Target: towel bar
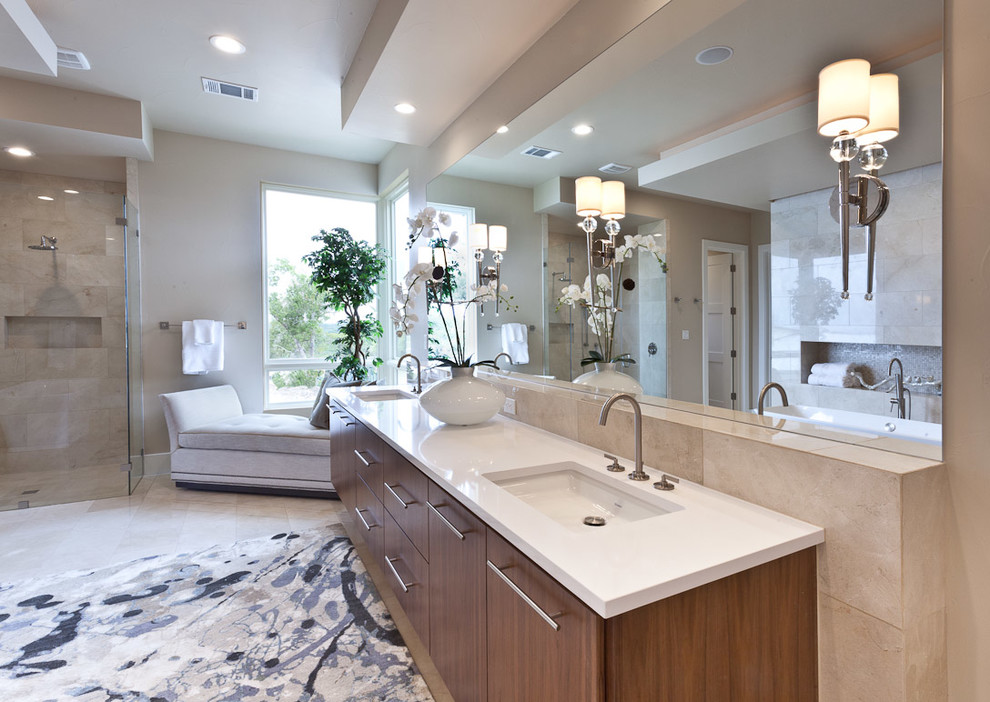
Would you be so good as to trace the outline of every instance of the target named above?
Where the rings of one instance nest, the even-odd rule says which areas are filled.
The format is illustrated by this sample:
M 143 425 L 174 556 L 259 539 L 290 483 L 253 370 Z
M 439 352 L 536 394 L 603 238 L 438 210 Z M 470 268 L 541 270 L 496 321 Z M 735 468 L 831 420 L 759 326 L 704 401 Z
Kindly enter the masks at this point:
M 491 331 L 502 326 L 501 324 L 494 325 L 489 322 L 486 326 L 486 330 Z M 536 328 L 534 324 L 528 324 L 528 328 L 530 332 L 535 332 Z
M 177 322 L 159 321 L 159 330 L 170 330 L 172 326 L 175 326 L 181 328 L 182 324 L 181 322 Z M 239 321 L 235 323 L 224 323 L 224 327 L 236 328 L 240 330 L 247 330 L 247 323 L 244 321 Z

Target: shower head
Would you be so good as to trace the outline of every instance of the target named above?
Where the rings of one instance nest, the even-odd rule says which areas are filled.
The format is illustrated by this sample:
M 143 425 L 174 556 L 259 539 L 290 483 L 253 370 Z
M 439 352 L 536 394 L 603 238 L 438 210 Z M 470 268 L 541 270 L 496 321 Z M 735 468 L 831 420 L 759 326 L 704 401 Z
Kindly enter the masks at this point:
M 28 248 L 33 250 L 52 251 L 56 251 L 58 247 L 56 245 L 58 238 L 42 235 L 40 245 L 29 245 Z

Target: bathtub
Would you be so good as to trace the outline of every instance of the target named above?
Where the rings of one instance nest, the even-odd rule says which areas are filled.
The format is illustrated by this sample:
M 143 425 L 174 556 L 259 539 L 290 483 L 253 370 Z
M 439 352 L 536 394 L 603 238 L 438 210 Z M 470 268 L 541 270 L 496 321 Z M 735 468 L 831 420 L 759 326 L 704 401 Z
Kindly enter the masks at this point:
M 888 436 L 941 446 L 942 442 L 942 425 L 915 420 L 899 419 L 892 416 L 875 415 L 851 411 L 796 405 L 791 406 L 777 406 L 764 409 L 764 416 L 793 420 L 829 427 L 834 429 Z

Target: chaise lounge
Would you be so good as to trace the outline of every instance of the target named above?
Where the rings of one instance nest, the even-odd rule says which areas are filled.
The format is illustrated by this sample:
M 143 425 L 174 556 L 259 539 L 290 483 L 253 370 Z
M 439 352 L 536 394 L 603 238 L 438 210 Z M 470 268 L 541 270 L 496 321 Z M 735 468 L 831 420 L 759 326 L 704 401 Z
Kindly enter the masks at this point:
M 171 448 L 171 478 L 181 487 L 332 497 L 336 495 L 331 479 L 329 430 L 313 427 L 307 417 L 273 414 L 245 414 L 233 386 L 224 385 L 160 395 L 168 428 Z

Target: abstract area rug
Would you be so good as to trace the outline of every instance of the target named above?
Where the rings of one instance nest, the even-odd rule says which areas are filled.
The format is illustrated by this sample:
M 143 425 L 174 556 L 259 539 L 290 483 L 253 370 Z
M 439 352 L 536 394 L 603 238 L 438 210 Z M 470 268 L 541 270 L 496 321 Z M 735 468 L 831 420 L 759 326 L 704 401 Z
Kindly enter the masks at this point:
M 259 700 L 303 702 L 387 700 L 421 702 L 433 699 L 348 538 L 339 525 L 297 533 L 288 533 L 177 556 L 160 556 L 93 571 L 80 571 L 0 586 L 0 699 L 39 702 L 51 700 L 145 702 L 247 702 Z

